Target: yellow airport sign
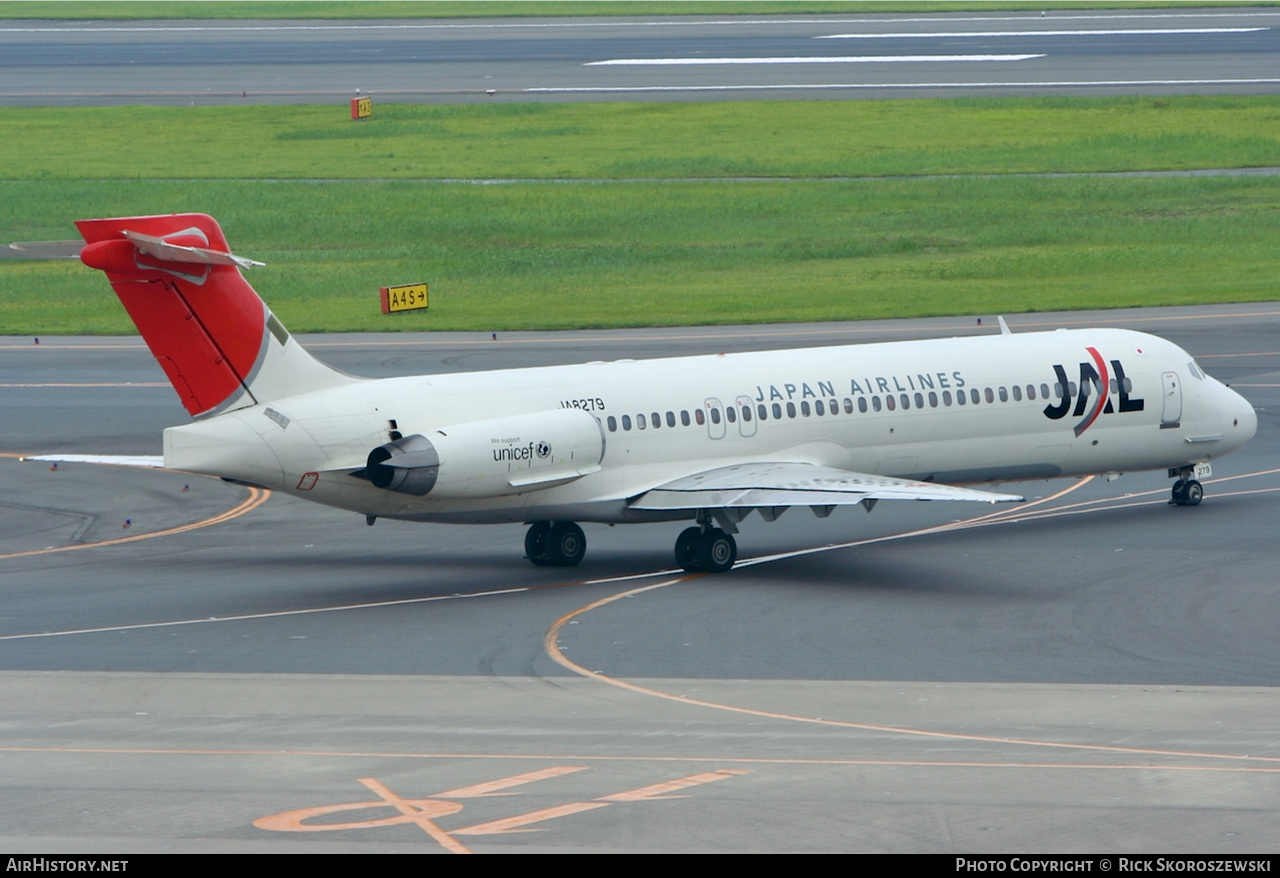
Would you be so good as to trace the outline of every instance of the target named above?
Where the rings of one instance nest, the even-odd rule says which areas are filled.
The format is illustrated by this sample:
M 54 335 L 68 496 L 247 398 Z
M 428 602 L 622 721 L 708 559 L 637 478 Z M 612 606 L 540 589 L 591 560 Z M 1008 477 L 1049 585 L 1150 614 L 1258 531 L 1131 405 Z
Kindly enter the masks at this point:
M 384 314 L 410 310 L 425 309 L 429 307 L 428 298 L 428 285 L 424 283 L 401 285 L 380 288 L 381 309 Z

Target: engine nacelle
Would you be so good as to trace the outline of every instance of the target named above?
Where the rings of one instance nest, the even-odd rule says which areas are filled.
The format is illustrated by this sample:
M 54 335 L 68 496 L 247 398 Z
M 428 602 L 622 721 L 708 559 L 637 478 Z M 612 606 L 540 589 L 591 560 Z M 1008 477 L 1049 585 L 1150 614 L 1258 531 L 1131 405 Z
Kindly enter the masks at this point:
M 411 435 L 375 448 L 368 456 L 365 474 L 375 486 L 400 493 L 456 499 L 492 497 L 522 493 L 565 484 L 599 469 L 606 445 L 602 426 L 591 414 L 574 408 L 460 424 L 422 434 Z

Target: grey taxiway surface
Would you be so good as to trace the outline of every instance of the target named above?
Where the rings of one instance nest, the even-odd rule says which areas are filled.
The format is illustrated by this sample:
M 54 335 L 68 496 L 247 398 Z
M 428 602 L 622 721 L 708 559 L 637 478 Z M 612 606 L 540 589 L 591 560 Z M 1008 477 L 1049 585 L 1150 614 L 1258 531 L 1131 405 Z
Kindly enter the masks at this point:
M 772 525 L 751 517 L 739 540 L 744 563 L 720 578 L 669 573 L 675 526 L 587 527 L 588 559 L 574 572 L 534 568 L 521 559 L 521 527 L 443 527 L 380 522 L 178 473 L 0 459 L 0 849 L 15 851 L 755 850 L 1239 852 L 1275 850 L 1280 809 L 1280 602 L 1275 601 L 1280 305 L 1012 316 L 1014 331 L 1117 324 L 1171 337 L 1259 407 L 1259 435 L 1216 467 L 1202 507 L 1170 508 L 1164 473 L 1018 485 L 1031 503 L 975 513 L 945 504 L 890 504 L 820 520 L 796 509 Z M 159 430 L 186 417 L 138 339 L 0 339 L 0 452 L 157 453 Z M 355 374 L 379 375 L 994 332 L 968 318 L 803 326 L 698 328 L 548 334 L 319 336 L 304 340 L 320 357 Z
M 1179 8 L 1157 10 L 1071 9 L 1028 12 L 830 16 L 826 15 L 398 21 L 82 22 L 0 21 L 0 104 L 176 104 L 292 102 L 309 103 L 353 97 L 357 89 L 378 99 L 427 102 L 477 101 L 787 99 L 1026 94 L 1272 94 L 1279 88 L 1280 10 Z

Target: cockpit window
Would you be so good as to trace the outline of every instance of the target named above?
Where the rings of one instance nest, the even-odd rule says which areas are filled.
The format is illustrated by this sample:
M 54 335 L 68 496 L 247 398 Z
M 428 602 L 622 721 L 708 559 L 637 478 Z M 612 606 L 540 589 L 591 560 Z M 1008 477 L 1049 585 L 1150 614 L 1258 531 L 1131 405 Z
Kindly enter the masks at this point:
M 1192 376 L 1199 380 L 1204 380 L 1205 376 L 1194 360 L 1187 363 L 1188 369 Z

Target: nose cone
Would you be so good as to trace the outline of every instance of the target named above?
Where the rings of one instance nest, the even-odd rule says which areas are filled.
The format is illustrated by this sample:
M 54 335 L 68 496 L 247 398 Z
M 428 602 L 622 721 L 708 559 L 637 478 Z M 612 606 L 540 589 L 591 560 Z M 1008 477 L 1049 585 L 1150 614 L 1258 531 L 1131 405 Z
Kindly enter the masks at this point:
M 1243 445 L 1256 434 L 1258 421 L 1256 412 L 1252 405 L 1240 394 L 1224 385 L 1223 392 L 1225 397 L 1224 416 L 1224 438 L 1232 450 Z

